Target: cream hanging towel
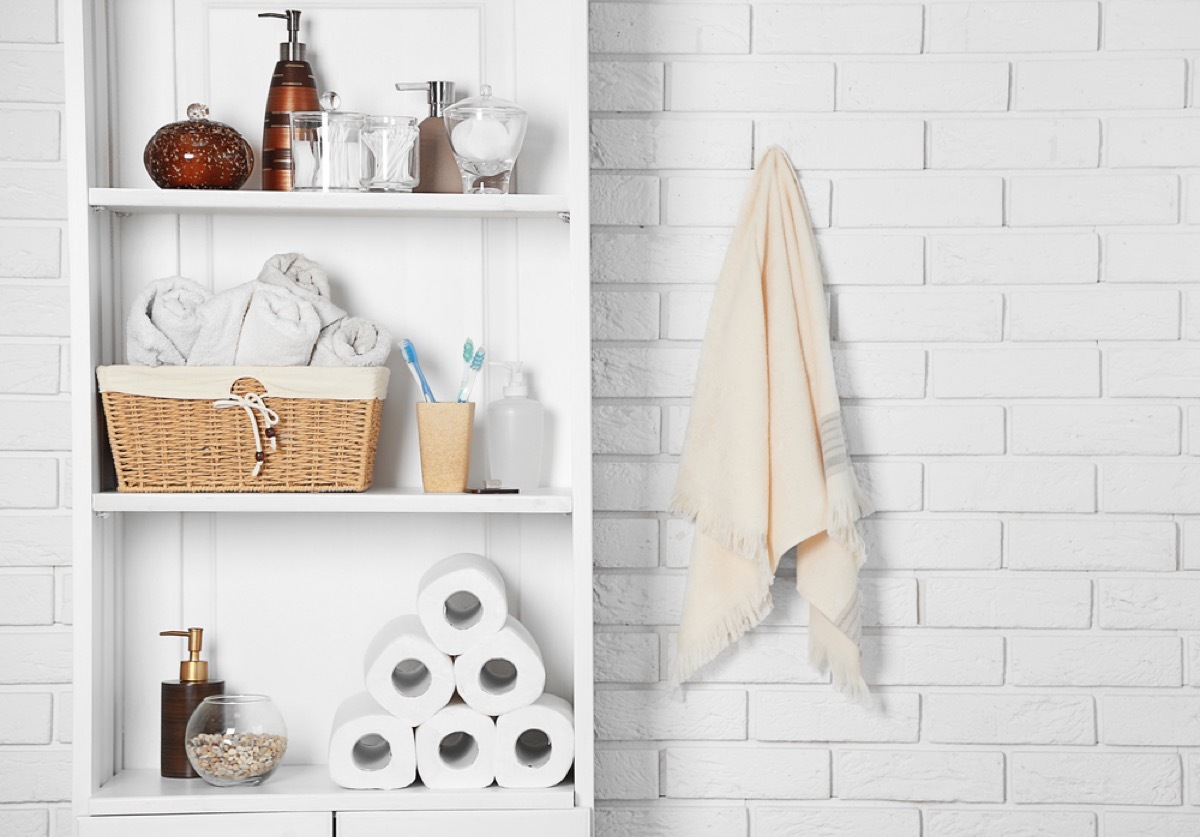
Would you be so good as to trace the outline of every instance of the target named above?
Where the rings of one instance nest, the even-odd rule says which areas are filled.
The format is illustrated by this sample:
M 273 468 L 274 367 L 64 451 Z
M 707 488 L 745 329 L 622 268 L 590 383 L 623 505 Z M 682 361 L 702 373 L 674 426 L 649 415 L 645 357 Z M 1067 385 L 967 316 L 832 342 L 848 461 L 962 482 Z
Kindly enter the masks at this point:
M 798 590 L 810 604 L 809 657 L 814 666 L 831 669 L 836 688 L 853 696 L 865 693 L 859 647 L 861 624 L 857 574 L 866 555 L 855 522 L 870 511 L 849 463 L 834 376 L 823 281 L 807 210 L 790 160 L 775 146 L 766 152 L 754 174 L 718 281 L 705 339 L 672 509 L 692 519 L 696 526 L 673 679 L 683 681 L 764 619 L 772 607 L 770 587 L 782 555 L 795 547 Z

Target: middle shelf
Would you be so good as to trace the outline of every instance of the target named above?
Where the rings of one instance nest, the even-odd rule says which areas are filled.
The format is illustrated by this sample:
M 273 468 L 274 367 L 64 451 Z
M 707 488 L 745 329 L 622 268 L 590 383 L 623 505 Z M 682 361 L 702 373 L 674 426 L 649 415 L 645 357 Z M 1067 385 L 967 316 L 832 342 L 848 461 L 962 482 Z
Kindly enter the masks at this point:
M 432 513 L 567 514 L 573 511 L 573 497 L 570 488 L 542 488 L 535 492 L 516 494 L 426 494 L 419 488 L 381 488 L 359 493 L 124 493 L 109 491 L 93 494 L 92 510 L 98 512 L 246 512 L 261 513 L 294 512 Z

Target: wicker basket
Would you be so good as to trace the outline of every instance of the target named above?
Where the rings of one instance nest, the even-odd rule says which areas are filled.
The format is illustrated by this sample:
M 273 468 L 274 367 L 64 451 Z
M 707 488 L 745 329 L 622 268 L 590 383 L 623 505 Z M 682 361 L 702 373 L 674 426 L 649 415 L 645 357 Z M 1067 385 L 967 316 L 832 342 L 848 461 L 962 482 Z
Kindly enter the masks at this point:
M 367 490 L 371 482 L 388 375 L 387 368 L 232 367 L 167 367 L 109 366 L 97 370 L 120 492 L 346 492 Z

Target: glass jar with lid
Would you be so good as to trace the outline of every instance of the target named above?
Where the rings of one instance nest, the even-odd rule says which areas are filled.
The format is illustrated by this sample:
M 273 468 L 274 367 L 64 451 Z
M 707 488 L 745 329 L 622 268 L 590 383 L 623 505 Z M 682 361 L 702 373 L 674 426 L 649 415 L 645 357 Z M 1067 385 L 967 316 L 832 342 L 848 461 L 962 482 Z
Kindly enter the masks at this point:
M 479 96 L 467 98 L 445 109 L 444 120 L 461 174 L 464 194 L 508 194 L 510 187 L 511 174 L 524 139 L 528 118 L 527 112 L 516 104 L 494 96 L 490 85 L 483 85 Z
M 293 191 L 357 191 L 361 188 L 360 133 L 365 121 L 365 115 L 361 113 L 338 111 L 339 99 L 336 93 L 328 92 L 321 96 L 322 111 L 296 111 L 291 113 L 291 149 L 293 161 Z

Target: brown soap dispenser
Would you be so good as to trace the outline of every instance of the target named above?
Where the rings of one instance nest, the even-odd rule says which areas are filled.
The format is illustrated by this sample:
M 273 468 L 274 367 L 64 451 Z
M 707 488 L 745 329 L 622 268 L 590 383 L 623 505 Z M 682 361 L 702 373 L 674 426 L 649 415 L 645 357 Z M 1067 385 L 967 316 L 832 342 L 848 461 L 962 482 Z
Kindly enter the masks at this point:
M 159 635 L 187 637 L 189 658 L 180 662 L 180 675 L 178 680 L 163 681 L 161 688 L 161 708 L 160 773 L 165 778 L 194 778 L 199 776 L 192 768 L 185 751 L 186 726 L 193 712 L 206 697 L 224 694 L 224 680 L 208 680 L 208 662 L 200 660 L 203 637 L 203 628 L 190 628 L 185 631 L 164 631 Z
M 272 191 L 291 191 L 293 179 L 293 160 L 291 152 L 291 113 L 298 111 L 321 111 L 312 66 L 306 61 L 306 44 L 299 42 L 300 10 L 288 10 L 283 13 L 259 13 L 260 18 L 272 17 L 286 20 L 288 29 L 288 41 L 280 44 L 280 57 L 271 80 L 265 111 L 262 156 L 262 189 Z
M 461 176 L 443 118 L 444 109 L 454 103 L 455 83 L 447 81 L 427 81 L 429 82 L 396 83 L 395 88 L 400 91 L 427 91 L 430 115 L 419 124 L 419 182 L 412 192 L 425 193 L 461 194 L 463 190 Z

